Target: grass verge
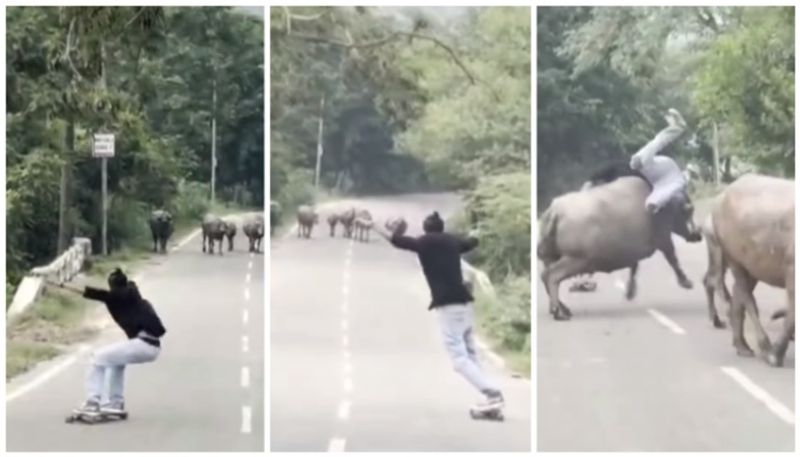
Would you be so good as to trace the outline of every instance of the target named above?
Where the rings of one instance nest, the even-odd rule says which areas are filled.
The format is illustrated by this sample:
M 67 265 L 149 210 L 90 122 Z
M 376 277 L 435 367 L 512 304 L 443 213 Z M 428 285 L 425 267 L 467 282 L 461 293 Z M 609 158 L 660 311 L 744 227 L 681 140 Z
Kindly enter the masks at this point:
M 30 369 L 37 364 L 55 357 L 62 353 L 63 349 L 67 346 L 94 336 L 97 330 L 86 325 L 86 316 L 90 308 L 89 302 L 78 296 L 65 291 L 50 288 L 42 298 L 33 304 L 7 327 L 6 378 L 8 380 Z
M 524 277 L 515 277 L 501 283 L 497 288 L 494 296 L 482 291 L 475 290 L 475 300 L 476 320 L 479 333 L 490 347 L 504 359 L 511 370 L 525 378 L 529 378 L 531 370 L 531 359 L 530 280 Z

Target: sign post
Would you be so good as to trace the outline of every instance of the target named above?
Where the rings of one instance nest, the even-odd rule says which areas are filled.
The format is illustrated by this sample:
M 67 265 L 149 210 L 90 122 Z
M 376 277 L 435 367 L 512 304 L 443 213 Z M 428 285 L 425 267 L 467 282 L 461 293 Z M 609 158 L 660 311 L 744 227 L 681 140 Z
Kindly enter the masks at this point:
M 215 200 L 216 166 L 217 168 L 216 147 L 216 101 L 217 97 L 216 88 L 216 79 L 213 80 L 212 105 L 212 146 L 211 151 L 212 155 L 211 166 L 211 203 L 213 207 Z
M 92 156 L 101 159 L 102 201 L 102 255 L 108 255 L 107 236 L 107 212 L 108 208 L 107 199 L 107 159 L 114 156 L 115 137 L 114 134 L 94 134 L 92 146 Z

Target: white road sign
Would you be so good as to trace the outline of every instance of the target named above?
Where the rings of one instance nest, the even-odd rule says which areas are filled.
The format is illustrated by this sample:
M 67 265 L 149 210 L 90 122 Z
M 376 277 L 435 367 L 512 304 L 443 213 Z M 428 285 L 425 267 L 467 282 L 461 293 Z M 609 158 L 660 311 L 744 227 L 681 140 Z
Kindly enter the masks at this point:
M 92 152 L 92 157 L 114 157 L 115 147 L 115 134 L 94 134 Z

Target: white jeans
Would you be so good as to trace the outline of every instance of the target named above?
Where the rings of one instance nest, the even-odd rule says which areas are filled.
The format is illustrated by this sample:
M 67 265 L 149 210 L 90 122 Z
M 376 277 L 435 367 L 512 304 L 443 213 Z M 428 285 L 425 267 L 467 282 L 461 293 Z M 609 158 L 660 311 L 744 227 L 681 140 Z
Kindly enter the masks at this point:
M 108 376 L 108 389 L 106 399 L 113 404 L 118 404 L 124 402 L 124 372 L 126 365 L 153 362 L 158 356 L 161 349 L 136 338 L 109 345 L 94 352 L 92 366 L 89 371 L 87 382 L 88 399 L 98 402 L 102 402 L 106 379 Z
M 464 377 L 467 381 L 484 394 L 488 391 L 497 391 L 496 387 L 488 381 L 478 362 L 473 333 L 473 323 L 474 317 L 472 303 L 448 305 L 434 308 L 436 312 L 444 342 L 453 364 L 454 369 Z

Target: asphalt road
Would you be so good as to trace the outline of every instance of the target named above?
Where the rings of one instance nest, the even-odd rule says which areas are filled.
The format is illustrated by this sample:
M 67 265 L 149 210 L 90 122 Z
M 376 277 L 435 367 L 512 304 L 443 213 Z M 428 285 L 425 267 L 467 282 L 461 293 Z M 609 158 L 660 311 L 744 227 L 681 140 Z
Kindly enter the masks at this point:
M 64 418 L 84 400 L 84 382 L 89 360 L 88 351 L 78 354 L 76 363 L 70 363 L 70 356 L 59 358 L 7 385 L 7 424 L 7 447 L 9 451 L 262 451 L 264 447 L 263 384 L 264 256 L 246 252 L 246 240 L 239 228 L 234 252 L 211 256 L 202 253 L 200 237 L 196 236 L 179 250 L 157 258 L 143 269 L 138 283 L 144 297 L 152 302 L 167 329 L 159 359 L 150 364 L 129 366 L 126 372 L 126 407 L 131 415 L 127 421 L 93 425 L 65 424 Z M 102 333 L 98 340 L 90 343 L 92 347 L 125 338 L 120 329 L 113 326 Z
M 691 291 L 680 288 L 669 266 L 659 253 L 640 264 L 638 296 L 631 302 L 625 301 L 623 286 L 628 271 L 595 275 L 599 287 L 595 293 L 568 293 L 569 281 L 562 283 L 562 300 L 574 313 L 571 322 L 555 322 L 549 314 L 547 296 L 540 280 L 537 287 L 538 349 L 537 441 L 539 451 L 794 451 L 794 346 L 790 345 L 785 368 L 771 368 L 759 358 L 739 358 L 733 349 L 730 329 L 714 329 L 708 319 L 702 280 L 707 264 L 705 246 L 677 240 L 678 256 L 688 276 L 696 283 Z M 772 311 L 785 307 L 786 299 L 783 291 L 761 284 L 755 290 L 762 316 L 770 316 Z M 767 331 L 774 342 L 781 329 L 782 321 L 767 323 Z M 751 330 L 747 339 L 755 351 L 757 346 Z M 720 317 L 726 320 L 727 309 L 720 308 Z
M 530 411 L 531 389 L 529 381 L 517 378 L 487 362 L 483 364 L 504 389 L 507 402 L 505 423 L 473 421 L 467 411 L 480 397 L 454 370 L 445 352 L 433 314 L 427 311 L 430 296 L 415 255 L 394 249 L 375 233 L 369 243 L 352 242 L 338 235 L 331 239 L 325 219 L 329 211 L 322 210 L 311 239 L 300 239 L 293 233 L 273 242 L 271 249 L 271 451 L 477 451 L 530 450 Z M 354 204 L 369 209 L 379 223 L 402 214 L 409 222 L 409 233 L 419 233 L 423 216 L 435 209 L 446 215 L 457 207 L 458 199 L 450 195 L 419 195 L 359 201 Z

